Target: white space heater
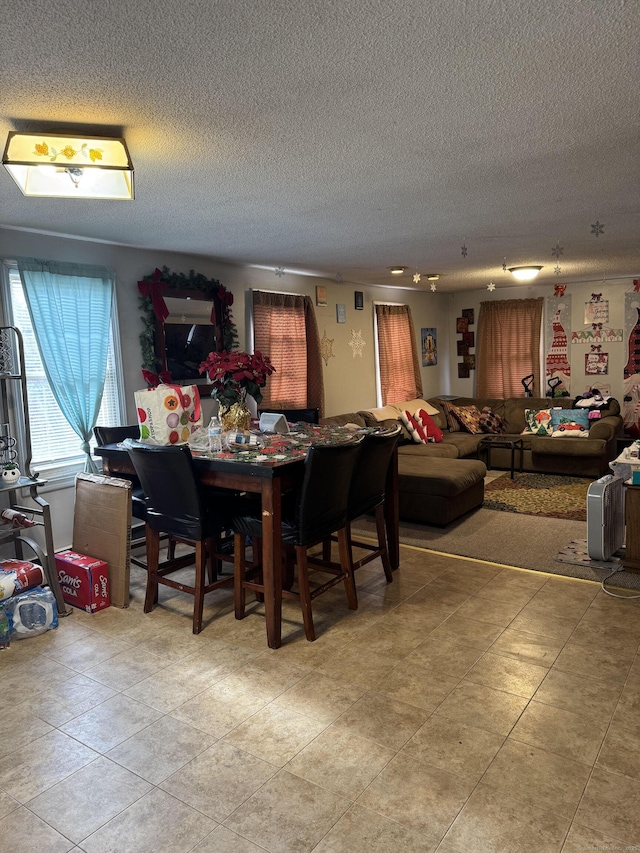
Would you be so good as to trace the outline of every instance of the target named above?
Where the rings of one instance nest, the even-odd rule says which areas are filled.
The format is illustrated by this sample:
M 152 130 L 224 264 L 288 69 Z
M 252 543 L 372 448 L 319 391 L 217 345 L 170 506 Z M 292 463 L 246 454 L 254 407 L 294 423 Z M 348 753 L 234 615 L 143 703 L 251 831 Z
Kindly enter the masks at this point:
M 605 475 L 589 486 L 587 494 L 587 547 L 588 555 L 591 559 L 607 561 L 623 546 L 625 537 L 624 496 L 624 480 L 621 476 Z

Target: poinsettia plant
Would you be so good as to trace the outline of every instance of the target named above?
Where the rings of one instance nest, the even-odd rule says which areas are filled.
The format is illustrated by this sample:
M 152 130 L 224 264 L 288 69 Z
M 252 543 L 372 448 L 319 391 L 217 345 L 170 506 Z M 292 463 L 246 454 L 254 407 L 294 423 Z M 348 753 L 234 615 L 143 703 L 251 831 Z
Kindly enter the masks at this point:
M 212 395 L 223 407 L 228 408 L 235 403 L 243 402 L 247 393 L 259 404 L 262 399 L 261 389 L 265 386 L 268 376 L 276 372 L 269 358 L 256 349 L 253 354 L 237 351 L 210 352 L 198 369 L 201 374 L 206 372 L 213 385 Z

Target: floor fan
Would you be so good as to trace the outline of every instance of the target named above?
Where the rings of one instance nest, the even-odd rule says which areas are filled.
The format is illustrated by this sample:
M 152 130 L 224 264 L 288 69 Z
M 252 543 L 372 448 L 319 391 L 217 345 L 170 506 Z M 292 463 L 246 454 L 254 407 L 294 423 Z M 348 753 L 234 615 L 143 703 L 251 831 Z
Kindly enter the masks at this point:
M 587 494 L 587 546 L 588 556 L 594 560 L 609 560 L 623 546 L 625 537 L 624 498 L 624 481 L 622 477 L 609 474 L 604 476 L 589 486 Z

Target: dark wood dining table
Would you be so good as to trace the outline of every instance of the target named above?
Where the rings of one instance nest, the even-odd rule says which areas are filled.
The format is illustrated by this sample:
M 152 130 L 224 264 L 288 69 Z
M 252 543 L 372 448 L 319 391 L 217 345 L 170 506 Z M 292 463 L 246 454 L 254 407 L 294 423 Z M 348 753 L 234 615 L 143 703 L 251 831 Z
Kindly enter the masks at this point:
M 282 542 L 281 529 L 282 495 L 295 487 L 302 477 L 304 469 L 304 457 L 281 459 L 268 458 L 261 461 L 240 461 L 229 455 L 222 457 L 194 454 L 193 463 L 198 481 L 204 485 L 259 494 L 261 498 L 262 518 L 262 567 L 265 592 L 264 600 L 267 641 L 269 648 L 278 649 L 281 644 L 282 600 Z M 398 469 L 396 452 L 392 459 L 387 476 L 385 516 L 389 555 L 392 571 L 399 567 L 399 540 Z M 128 477 L 136 473 L 125 447 L 119 443 L 95 447 L 95 454 L 102 457 L 104 472 L 111 476 Z

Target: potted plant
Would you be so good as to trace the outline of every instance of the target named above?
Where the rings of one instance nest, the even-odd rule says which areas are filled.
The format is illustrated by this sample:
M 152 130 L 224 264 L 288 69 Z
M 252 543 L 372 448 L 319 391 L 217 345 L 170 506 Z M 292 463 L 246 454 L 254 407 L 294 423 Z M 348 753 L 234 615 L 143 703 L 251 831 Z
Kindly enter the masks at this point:
M 198 369 L 201 374 L 206 372 L 213 385 L 211 396 L 220 403 L 220 419 L 225 430 L 237 429 L 241 430 L 248 429 L 250 421 L 250 413 L 246 405 L 246 395 L 251 395 L 258 405 L 262 399 L 261 389 L 265 386 L 268 376 L 276 371 L 269 358 L 257 350 L 252 354 L 239 351 L 210 352 Z
M 15 484 L 21 476 L 21 473 L 18 467 L 15 463 L 7 463 L 2 466 L 1 477 L 2 475 L 2 483 L 5 485 Z

